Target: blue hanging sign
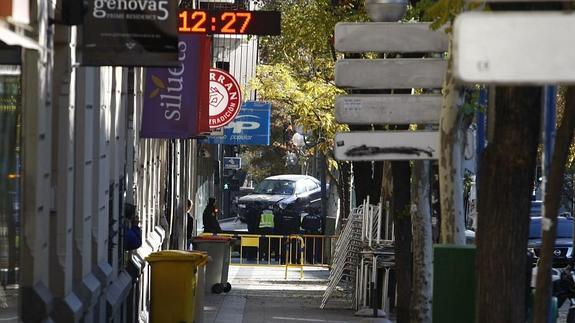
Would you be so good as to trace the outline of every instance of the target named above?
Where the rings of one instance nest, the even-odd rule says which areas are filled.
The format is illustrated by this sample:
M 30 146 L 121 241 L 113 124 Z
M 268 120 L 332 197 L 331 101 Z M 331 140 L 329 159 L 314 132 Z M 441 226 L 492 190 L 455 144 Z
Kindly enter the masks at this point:
M 242 105 L 239 113 L 232 122 L 225 126 L 223 136 L 210 136 L 206 139 L 200 141 L 203 143 L 231 145 L 270 145 L 270 130 L 271 104 L 266 102 L 248 101 Z

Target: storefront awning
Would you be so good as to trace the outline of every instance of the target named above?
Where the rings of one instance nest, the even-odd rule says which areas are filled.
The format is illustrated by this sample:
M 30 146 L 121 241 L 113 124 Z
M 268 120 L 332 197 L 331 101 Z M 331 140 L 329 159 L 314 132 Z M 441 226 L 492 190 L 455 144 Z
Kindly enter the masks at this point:
M 29 49 L 40 50 L 40 45 L 34 40 L 30 38 L 23 35 L 17 33 L 9 29 L 8 27 L 0 25 L 0 41 L 1 41 L 8 45 L 15 46 L 20 46 Z

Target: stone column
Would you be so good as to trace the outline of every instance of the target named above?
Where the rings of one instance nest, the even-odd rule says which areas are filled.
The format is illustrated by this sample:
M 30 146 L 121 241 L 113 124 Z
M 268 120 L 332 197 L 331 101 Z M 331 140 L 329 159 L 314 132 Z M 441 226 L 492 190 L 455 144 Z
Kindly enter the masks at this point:
M 97 105 L 95 84 L 98 69 L 93 67 L 79 68 L 78 75 L 78 91 L 75 127 L 76 131 L 75 154 L 76 173 L 75 177 L 74 232 L 73 254 L 74 262 L 74 283 L 76 293 L 84 305 L 84 322 L 92 322 L 94 318 L 94 307 L 98 301 L 101 291 L 101 283 L 92 272 L 93 265 L 92 258 L 92 229 L 97 213 L 94 207 L 97 203 L 97 192 L 94 185 L 94 167 L 97 159 L 94 153 L 94 138 L 99 136 L 94 127 Z
M 54 47 L 53 100 L 53 125 L 52 148 L 52 188 L 54 204 L 50 211 L 50 240 L 54 243 L 50 244 L 50 286 L 55 298 L 54 307 L 51 317 L 56 321 L 76 322 L 80 320 L 82 309 L 82 303 L 73 290 L 73 260 L 74 202 L 74 175 L 75 171 L 74 154 L 75 135 L 74 131 L 76 79 L 76 70 L 72 65 L 73 61 L 72 52 L 70 45 L 73 39 L 69 26 L 56 25 L 54 40 Z
M 22 227 L 21 278 L 22 304 L 26 304 L 26 311 L 21 311 L 21 318 L 23 322 L 37 322 L 47 319 L 52 309 L 53 304 L 52 295 L 49 286 L 49 248 L 50 244 L 49 235 L 49 213 L 51 205 L 50 192 L 51 166 L 52 102 L 51 104 L 52 60 L 51 44 L 49 40 L 53 32 L 52 27 L 47 23 L 52 11 L 47 1 L 37 1 L 31 8 L 31 25 L 42 48 L 38 51 L 23 49 L 22 84 L 22 183 L 23 187 L 22 196 Z
M 93 186 L 95 190 L 93 197 L 92 212 L 95 216 L 92 222 L 92 263 L 95 269 L 95 274 L 102 287 L 102 291 L 96 307 L 96 322 L 106 321 L 106 295 L 112 279 L 112 268 L 108 260 L 109 230 L 109 216 L 108 212 L 109 204 L 109 164 L 108 164 L 110 132 L 110 112 L 109 108 L 111 81 L 111 67 L 102 67 L 96 69 L 94 80 L 95 93 L 94 106 L 94 133 L 99 134 L 93 137 L 94 160 L 93 171 Z

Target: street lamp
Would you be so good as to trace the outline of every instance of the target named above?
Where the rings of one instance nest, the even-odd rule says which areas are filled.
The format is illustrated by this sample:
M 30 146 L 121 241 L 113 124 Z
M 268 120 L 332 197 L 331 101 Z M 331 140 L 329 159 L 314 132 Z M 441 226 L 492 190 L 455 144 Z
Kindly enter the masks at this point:
M 291 140 L 294 145 L 295 146 L 299 149 L 301 149 L 306 145 L 305 138 L 304 136 L 297 132 L 293 135 L 293 136 Z
M 405 16 L 408 4 L 408 0 L 364 0 L 365 7 L 368 15 L 372 21 L 379 22 L 390 22 L 397 21 L 401 19 Z

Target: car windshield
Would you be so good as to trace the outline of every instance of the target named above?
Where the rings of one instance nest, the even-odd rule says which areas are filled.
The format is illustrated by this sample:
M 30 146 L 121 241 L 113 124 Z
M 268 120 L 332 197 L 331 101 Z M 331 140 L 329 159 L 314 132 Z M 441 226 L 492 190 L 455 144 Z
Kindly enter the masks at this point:
M 287 180 L 274 180 L 266 179 L 259 184 L 253 192 L 259 194 L 282 195 L 293 195 L 294 190 L 295 186 L 295 182 Z
M 569 219 L 563 218 L 558 218 L 557 234 L 557 238 L 573 238 L 573 221 Z M 530 226 L 529 239 L 537 239 L 541 238 L 541 218 L 531 218 Z

